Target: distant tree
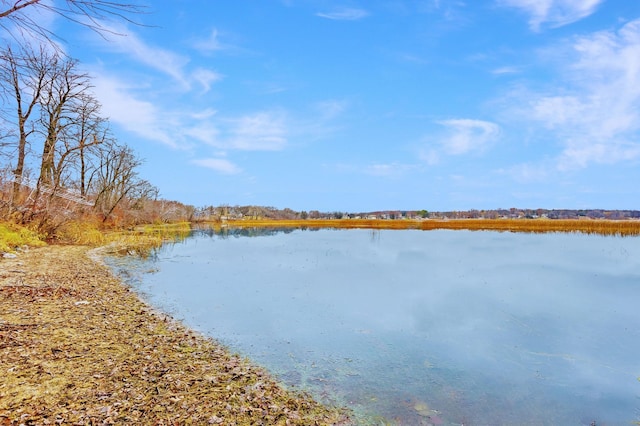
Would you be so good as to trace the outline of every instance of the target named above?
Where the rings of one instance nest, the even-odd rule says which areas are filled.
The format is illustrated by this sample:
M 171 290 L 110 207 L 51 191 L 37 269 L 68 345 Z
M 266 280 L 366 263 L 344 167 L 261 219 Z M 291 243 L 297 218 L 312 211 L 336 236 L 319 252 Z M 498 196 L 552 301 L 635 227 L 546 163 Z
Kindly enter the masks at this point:
M 426 218 L 429 217 L 429 213 L 428 211 L 423 209 L 416 212 L 416 215 L 422 218 Z
M 284 219 L 295 219 L 298 217 L 298 213 L 293 210 L 289 208 L 285 208 L 278 216 Z

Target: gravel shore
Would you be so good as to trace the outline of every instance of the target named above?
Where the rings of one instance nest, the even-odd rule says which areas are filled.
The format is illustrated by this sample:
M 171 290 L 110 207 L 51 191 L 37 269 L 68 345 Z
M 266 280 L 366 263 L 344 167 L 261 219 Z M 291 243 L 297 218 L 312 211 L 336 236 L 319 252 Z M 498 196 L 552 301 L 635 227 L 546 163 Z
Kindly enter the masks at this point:
M 170 425 L 197 424 L 250 425 L 346 425 L 350 422 L 344 412 L 321 405 L 305 395 L 286 390 L 264 371 L 171 319 L 158 314 L 145 304 L 103 265 L 88 256 L 89 248 L 73 246 L 49 246 L 24 252 L 13 258 L 0 258 L 0 425 L 76 424 L 81 425 L 111 424 Z

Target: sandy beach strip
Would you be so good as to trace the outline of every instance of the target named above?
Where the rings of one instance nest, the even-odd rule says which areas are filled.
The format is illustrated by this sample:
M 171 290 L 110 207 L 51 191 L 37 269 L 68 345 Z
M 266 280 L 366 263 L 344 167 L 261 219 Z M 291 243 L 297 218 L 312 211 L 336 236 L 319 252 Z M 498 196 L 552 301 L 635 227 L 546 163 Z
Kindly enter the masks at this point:
M 346 412 L 319 404 L 306 395 L 285 389 L 264 371 L 212 341 L 192 331 L 172 319 L 157 313 L 144 303 L 105 266 L 88 257 L 89 248 L 74 246 L 49 246 L 20 253 L 16 258 L 0 258 L 0 425 L 95 424 L 181 425 L 186 424 L 259 425 L 349 425 Z

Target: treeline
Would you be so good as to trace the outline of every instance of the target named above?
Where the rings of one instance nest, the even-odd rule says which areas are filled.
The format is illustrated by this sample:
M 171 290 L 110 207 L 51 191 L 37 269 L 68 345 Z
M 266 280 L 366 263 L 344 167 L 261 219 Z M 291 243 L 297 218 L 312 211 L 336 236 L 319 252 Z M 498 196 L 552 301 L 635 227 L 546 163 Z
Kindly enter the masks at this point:
M 438 212 L 430 212 L 428 217 L 435 218 L 458 219 L 477 219 L 481 218 L 488 219 L 520 219 L 524 218 L 531 219 L 539 218 L 558 219 L 582 219 L 586 218 L 593 219 L 623 220 L 628 219 L 640 219 L 640 211 L 636 210 L 617 210 L 595 209 L 525 209 L 511 208 L 509 209 L 481 210 L 458 211 Z
M 210 221 L 216 221 L 250 219 L 290 220 L 319 219 L 367 219 L 374 220 L 429 219 L 534 219 L 538 218 L 557 219 L 584 219 L 582 218 L 617 220 L 640 219 L 640 211 L 636 210 L 573 209 L 519 209 L 515 208 L 505 209 L 457 211 L 446 211 L 442 212 L 422 210 L 390 210 L 352 213 L 339 211 L 327 212 L 321 212 L 317 210 L 305 211 L 295 211 L 289 208 L 279 209 L 274 207 L 252 206 L 235 206 L 223 205 L 221 206 L 209 206 L 195 210 L 193 216 L 195 220 Z
M 245 219 L 299 220 L 304 219 L 343 218 L 346 213 L 337 212 L 329 213 L 323 213 L 317 210 L 305 211 L 295 211 L 289 208 L 279 209 L 274 207 L 250 205 L 242 206 L 237 206 L 222 205 L 218 206 L 206 206 L 195 210 L 194 215 L 194 219 L 202 221 L 217 221 Z

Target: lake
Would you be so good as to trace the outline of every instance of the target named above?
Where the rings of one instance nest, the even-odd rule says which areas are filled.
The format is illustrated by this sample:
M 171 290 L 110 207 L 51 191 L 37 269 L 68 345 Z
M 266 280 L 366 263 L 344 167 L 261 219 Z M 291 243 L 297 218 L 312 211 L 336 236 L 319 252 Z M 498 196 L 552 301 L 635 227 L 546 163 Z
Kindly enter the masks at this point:
M 183 242 L 165 245 L 147 260 L 109 259 L 108 263 L 131 283 L 146 301 L 268 369 L 289 387 L 310 391 L 318 400 L 352 408 L 359 424 L 442 425 L 621 425 L 640 420 L 640 238 L 564 233 L 531 234 L 470 231 L 250 229 L 197 230 Z

